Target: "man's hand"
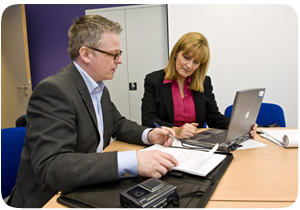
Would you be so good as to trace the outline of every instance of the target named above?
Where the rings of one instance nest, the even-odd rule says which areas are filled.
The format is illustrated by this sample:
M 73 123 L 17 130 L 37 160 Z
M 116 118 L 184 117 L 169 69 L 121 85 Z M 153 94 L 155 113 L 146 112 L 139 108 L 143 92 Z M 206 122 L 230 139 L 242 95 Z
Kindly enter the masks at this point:
M 175 136 L 175 133 L 173 129 L 163 126 L 161 127 L 163 128 L 156 128 L 152 130 L 148 133 L 148 139 L 151 144 L 159 144 L 165 146 L 171 146 L 173 142 L 173 140 L 167 135 L 170 134 L 174 136 Z
M 138 175 L 146 177 L 160 178 L 163 176 L 175 166 L 179 165 L 178 164 L 177 160 L 170 154 L 161 151 L 155 150 L 151 150 L 147 151 L 137 151 L 138 172 Z

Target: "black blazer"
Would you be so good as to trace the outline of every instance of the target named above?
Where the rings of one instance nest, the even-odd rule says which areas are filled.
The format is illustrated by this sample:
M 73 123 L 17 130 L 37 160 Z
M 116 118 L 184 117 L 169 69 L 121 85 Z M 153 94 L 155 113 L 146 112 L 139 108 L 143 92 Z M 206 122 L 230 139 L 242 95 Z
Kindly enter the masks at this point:
M 161 125 L 171 127 L 176 126 L 173 124 L 174 118 L 174 109 L 173 104 L 171 83 L 163 84 L 165 74 L 163 70 L 159 70 L 146 75 L 144 83 L 144 87 L 145 91 L 142 101 L 142 124 L 150 127 L 154 127 L 153 122 L 156 122 Z M 196 122 L 199 123 L 199 127 L 203 127 L 205 121 L 209 127 L 220 128 L 227 128 L 230 120 L 229 118 L 221 114 L 218 109 L 213 92 L 213 86 L 212 88 L 210 77 L 206 76 L 204 83 L 204 94 L 197 91 L 192 91 L 194 99 L 196 114 Z
M 25 142 L 22 154 L 16 184 L 11 197 L 9 204 L 15 207 L 41 207 L 55 194 L 60 191 L 81 186 L 97 184 L 118 180 L 117 152 L 96 153 L 96 149 L 99 143 L 99 135 L 95 113 L 91 98 L 83 79 L 75 66 L 71 63 L 65 68 L 57 74 L 49 77 L 41 82 L 35 89 L 30 99 L 27 111 L 27 129 Z M 109 91 L 105 87 L 101 98 L 104 126 L 104 148 L 108 146 L 112 137 L 131 143 L 138 144 L 142 144 L 141 136 L 145 128 L 137 124 L 122 117 L 110 98 Z

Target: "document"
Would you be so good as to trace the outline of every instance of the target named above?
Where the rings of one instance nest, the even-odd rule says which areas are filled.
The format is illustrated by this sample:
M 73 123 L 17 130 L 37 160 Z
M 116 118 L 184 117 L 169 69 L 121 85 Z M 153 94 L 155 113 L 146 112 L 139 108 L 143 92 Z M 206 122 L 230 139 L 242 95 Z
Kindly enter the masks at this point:
M 177 148 L 171 147 L 165 147 L 161 145 L 156 144 L 144 149 L 145 150 L 159 150 L 170 154 L 174 156 L 177 160 L 179 164 L 171 170 L 176 170 L 181 171 L 195 175 L 202 176 L 204 177 L 223 161 L 226 157 L 226 155 L 222 154 L 217 154 L 213 153 L 218 149 L 218 144 L 215 145 L 211 150 L 207 151 L 202 151 L 195 148 L 183 148 L 185 147 L 180 148 L 176 147 Z
M 247 139 L 249 140 L 243 142 L 239 145 L 241 145 L 241 147 L 238 147 L 237 150 L 243 150 L 256 148 L 263 147 L 267 146 L 267 145 L 262 143 L 250 138 L 251 139 Z
M 261 129 L 261 131 L 260 135 L 265 138 L 280 146 L 287 148 L 292 147 L 298 147 L 298 129 Z

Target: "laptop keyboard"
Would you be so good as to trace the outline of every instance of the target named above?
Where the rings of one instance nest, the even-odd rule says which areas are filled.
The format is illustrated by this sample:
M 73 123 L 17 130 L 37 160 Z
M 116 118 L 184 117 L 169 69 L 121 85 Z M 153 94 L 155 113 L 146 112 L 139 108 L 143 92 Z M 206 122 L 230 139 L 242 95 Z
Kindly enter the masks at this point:
M 213 135 L 209 135 L 205 138 L 202 137 L 200 141 L 203 142 L 213 143 L 213 144 L 217 143 L 221 143 L 225 142 L 227 134 L 227 130 L 225 130 L 221 132 Z M 194 138 L 197 138 L 197 134 Z M 192 137 L 191 139 L 193 139 Z
M 225 142 L 227 134 L 227 131 L 225 131 L 221 133 L 216 135 L 210 136 L 207 138 L 205 138 L 201 141 L 205 142 L 214 143 L 221 143 Z

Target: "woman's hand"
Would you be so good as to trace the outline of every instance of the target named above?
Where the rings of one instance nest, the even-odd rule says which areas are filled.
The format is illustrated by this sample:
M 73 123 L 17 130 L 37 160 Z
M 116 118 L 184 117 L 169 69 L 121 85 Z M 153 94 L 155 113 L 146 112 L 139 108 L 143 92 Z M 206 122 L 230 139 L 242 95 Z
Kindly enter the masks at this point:
M 249 133 L 252 138 L 254 137 L 257 131 L 257 124 L 255 123 L 252 128 L 252 129 Z
M 198 123 L 186 123 L 180 127 L 172 127 L 175 132 L 175 137 L 179 139 L 187 138 L 191 138 L 192 137 L 197 133 L 197 129 Z

